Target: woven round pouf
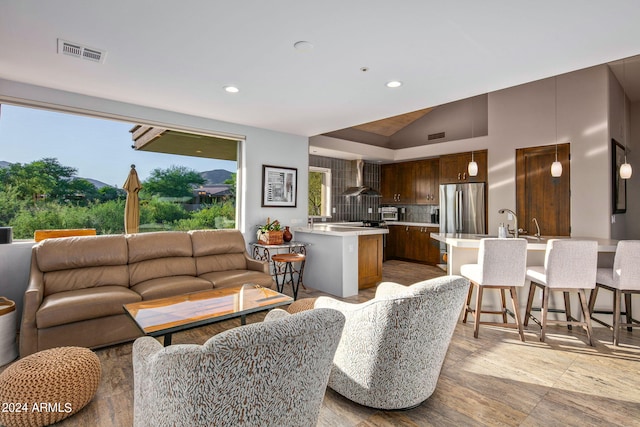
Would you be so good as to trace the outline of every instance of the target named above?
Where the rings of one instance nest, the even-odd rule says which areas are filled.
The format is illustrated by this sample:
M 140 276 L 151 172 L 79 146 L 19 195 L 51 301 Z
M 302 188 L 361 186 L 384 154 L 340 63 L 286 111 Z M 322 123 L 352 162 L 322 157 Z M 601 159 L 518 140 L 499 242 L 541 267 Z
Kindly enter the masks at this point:
M 62 420 L 76 413 L 89 403 L 97 390 L 101 375 L 101 368 L 99 359 L 90 349 L 78 347 L 60 347 L 38 352 L 19 360 L 0 373 L 0 409 L 0 424 L 10 427 L 17 426 L 45 426 Z
M 304 299 L 297 300 L 292 303 L 287 307 L 286 311 L 290 313 L 290 314 L 294 314 L 300 312 L 313 309 L 315 304 L 316 298 L 302 298 Z

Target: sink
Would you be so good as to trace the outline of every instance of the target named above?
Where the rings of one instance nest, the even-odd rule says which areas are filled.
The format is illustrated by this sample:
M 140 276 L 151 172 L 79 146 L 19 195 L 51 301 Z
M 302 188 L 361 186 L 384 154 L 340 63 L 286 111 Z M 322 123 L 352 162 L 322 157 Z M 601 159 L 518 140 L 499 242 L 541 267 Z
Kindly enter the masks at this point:
M 483 238 L 495 238 L 499 237 L 497 235 L 481 234 L 475 234 L 476 237 Z

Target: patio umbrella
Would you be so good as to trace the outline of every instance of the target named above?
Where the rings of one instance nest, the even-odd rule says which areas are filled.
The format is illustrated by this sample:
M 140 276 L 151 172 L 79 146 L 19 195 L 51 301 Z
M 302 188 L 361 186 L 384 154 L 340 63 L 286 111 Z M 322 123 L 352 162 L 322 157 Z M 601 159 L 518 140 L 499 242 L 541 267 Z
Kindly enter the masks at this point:
M 125 205 L 124 222 L 125 233 L 130 234 L 139 232 L 139 221 L 140 217 L 139 204 L 139 198 L 138 193 L 141 187 L 137 173 L 135 169 L 135 165 L 131 165 L 131 170 L 123 186 L 127 193 L 126 201 Z

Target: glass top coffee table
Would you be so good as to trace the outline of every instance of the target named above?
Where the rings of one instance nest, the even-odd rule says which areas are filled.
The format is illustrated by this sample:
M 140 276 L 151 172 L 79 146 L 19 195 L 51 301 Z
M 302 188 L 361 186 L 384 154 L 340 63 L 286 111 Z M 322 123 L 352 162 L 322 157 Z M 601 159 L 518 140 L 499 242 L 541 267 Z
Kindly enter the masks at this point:
M 171 345 L 171 337 L 173 333 L 241 316 L 241 324 L 246 324 L 246 314 L 267 310 L 293 302 L 293 298 L 270 289 L 252 284 L 246 284 L 241 286 L 215 289 L 176 296 L 127 304 L 123 306 L 126 313 L 130 316 L 145 335 L 155 337 L 164 336 L 164 346 Z

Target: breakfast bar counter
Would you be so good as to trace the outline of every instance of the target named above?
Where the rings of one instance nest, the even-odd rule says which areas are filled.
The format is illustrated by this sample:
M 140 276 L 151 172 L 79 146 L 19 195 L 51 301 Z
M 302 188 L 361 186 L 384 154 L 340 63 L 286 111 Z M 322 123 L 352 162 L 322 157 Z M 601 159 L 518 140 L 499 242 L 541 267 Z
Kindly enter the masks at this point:
M 431 238 L 446 244 L 447 260 L 447 274 L 459 274 L 461 265 L 477 262 L 477 254 L 481 239 L 485 237 L 497 237 L 493 236 L 472 234 L 446 233 L 431 233 Z M 598 242 L 598 267 L 613 266 L 613 256 L 615 252 L 617 241 L 609 239 L 604 239 L 592 237 L 541 237 L 539 240 L 532 236 L 521 236 L 528 240 L 527 249 L 527 265 L 543 265 L 547 242 L 550 239 L 594 240 Z

